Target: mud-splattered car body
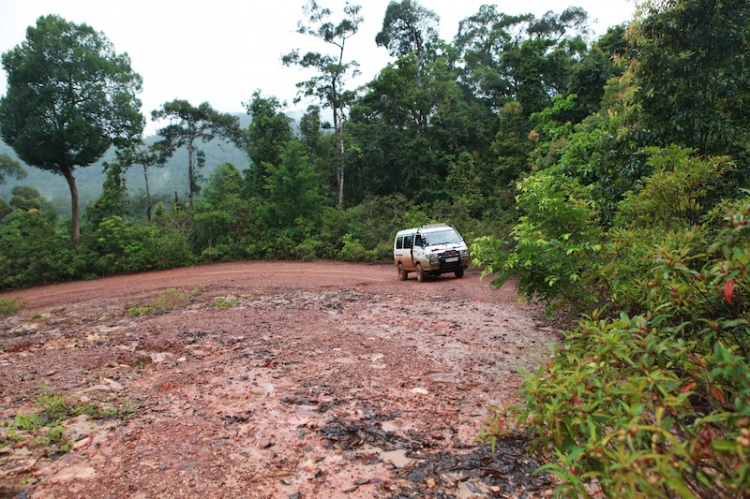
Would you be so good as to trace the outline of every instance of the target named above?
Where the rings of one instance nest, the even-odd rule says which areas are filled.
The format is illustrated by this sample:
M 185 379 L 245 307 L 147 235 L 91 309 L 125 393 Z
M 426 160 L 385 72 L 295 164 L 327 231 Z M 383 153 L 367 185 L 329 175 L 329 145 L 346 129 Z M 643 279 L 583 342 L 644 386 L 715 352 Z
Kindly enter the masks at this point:
M 451 226 L 446 224 L 435 224 L 399 231 L 396 235 L 394 242 L 394 262 L 398 271 L 399 279 L 406 280 L 410 272 L 416 272 L 418 281 L 422 282 L 426 276 L 434 276 L 453 272 L 457 278 L 461 278 L 470 261 L 470 254 L 468 248 L 459 232 Z

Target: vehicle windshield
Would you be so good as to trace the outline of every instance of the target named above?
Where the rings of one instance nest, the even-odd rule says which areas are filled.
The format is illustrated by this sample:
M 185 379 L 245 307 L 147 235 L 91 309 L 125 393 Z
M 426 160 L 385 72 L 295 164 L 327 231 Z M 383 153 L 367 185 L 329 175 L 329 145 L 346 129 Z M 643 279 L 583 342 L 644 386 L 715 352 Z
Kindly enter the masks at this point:
M 458 244 L 462 242 L 462 237 L 453 229 L 448 230 L 442 230 L 440 231 L 423 233 L 422 238 L 426 241 L 426 245 Z

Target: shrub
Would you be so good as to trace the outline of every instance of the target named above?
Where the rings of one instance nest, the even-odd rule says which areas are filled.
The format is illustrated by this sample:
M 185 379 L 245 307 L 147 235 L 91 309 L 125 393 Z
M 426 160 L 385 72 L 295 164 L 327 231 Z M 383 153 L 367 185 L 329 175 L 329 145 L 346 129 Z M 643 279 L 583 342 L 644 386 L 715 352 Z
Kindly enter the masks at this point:
M 576 181 L 542 172 L 527 178 L 519 184 L 522 191 L 518 201 L 527 212 L 511 232 L 512 246 L 508 248 L 503 242 L 492 237 L 479 238 L 473 242 L 474 264 L 485 266 L 485 274 L 495 274 L 492 284 L 498 287 L 515 275 L 519 278 L 517 282 L 519 290 L 529 297 L 538 299 L 553 305 L 562 299 L 582 310 L 592 298 L 589 288 L 581 278 L 596 265 L 595 254 L 601 250 L 601 234 L 592 204 L 587 199 L 587 189 L 579 185 Z
M 359 239 L 354 238 L 351 234 L 347 233 L 343 238 L 343 247 L 341 250 L 341 256 L 344 261 L 360 261 L 366 259 L 367 251 Z
M 131 261 L 134 261 L 133 268 L 140 270 L 159 270 L 192 265 L 196 262 L 196 256 L 191 252 L 189 241 L 180 233 L 176 231 L 160 231 L 152 237 L 143 238 L 142 249 L 137 255 L 131 255 Z
M 735 166 L 727 157 L 718 157 L 703 159 L 692 156 L 690 150 L 674 146 L 664 149 L 646 149 L 649 156 L 647 164 L 655 173 L 639 182 L 639 188 L 628 193 L 618 207 L 617 223 L 621 226 L 640 227 L 659 227 L 667 229 L 677 229 L 698 225 L 704 221 L 704 217 L 718 202 L 726 187 L 726 181 L 722 180 Z
M 747 403 L 750 392 L 750 375 L 745 358 L 722 342 L 717 342 L 713 351 L 703 352 L 696 343 L 673 339 L 658 317 L 652 320 L 624 315 L 616 321 L 588 321 L 568 337 L 566 344 L 556 350 L 556 358 L 527 377 L 523 387 L 527 408 L 520 420 L 537 435 L 537 450 L 553 451 L 555 461 L 543 467 L 562 479 L 559 491 L 567 496 L 586 495 L 586 486 L 595 479 L 607 497 L 658 497 L 704 495 L 719 492 L 727 496 L 749 487 L 750 459 L 750 407 Z
M 191 295 L 185 291 L 174 288 L 169 288 L 157 296 L 156 299 L 151 303 L 152 307 L 157 309 L 172 310 L 185 307 L 191 303 L 192 299 Z
M 90 234 L 84 238 L 86 249 L 91 252 L 93 264 L 91 269 L 98 275 L 109 275 L 117 273 L 164 269 L 190 265 L 196 260 L 183 233 L 168 226 L 161 227 L 157 224 L 133 225 L 117 215 L 103 218 Z
M 17 297 L 12 298 L 0 299 L 0 317 L 9 317 L 17 314 L 25 305 L 25 301 Z
M 18 210 L 0 220 L 0 239 L 3 243 L 2 255 L 0 255 L 0 289 L 14 289 L 69 279 L 76 271 L 68 257 L 77 251 L 71 237 L 67 233 L 59 232 L 53 223 L 40 212 L 27 212 Z
M 643 288 L 644 308 L 642 315 L 631 317 L 623 312 L 618 319 L 601 319 L 598 311 L 578 326 L 556 350 L 556 356 L 534 374 L 528 374 L 523 389 L 527 408 L 520 419 L 537 437 L 537 450 L 554 453 L 554 461 L 544 467 L 562 479 L 559 492 L 567 496 L 587 495 L 586 487 L 595 480 L 607 496 L 689 497 L 700 496 L 739 497 L 750 491 L 750 371 L 748 364 L 750 294 L 748 268 L 750 261 L 750 199 L 726 206 L 726 226 L 709 245 L 705 228 L 667 234 L 657 248 Z
M 211 306 L 215 308 L 224 309 L 234 307 L 237 303 L 237 298 L 232 296 L 225 297 L 217 297 L 212 301 Z

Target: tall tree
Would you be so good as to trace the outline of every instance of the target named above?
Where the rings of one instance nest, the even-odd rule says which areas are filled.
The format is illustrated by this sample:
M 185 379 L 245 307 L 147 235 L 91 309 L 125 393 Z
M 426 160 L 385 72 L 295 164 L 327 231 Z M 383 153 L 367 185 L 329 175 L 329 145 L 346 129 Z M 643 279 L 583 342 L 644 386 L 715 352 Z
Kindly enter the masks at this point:
M 460 80 L 481 100 L 497 112 L 508 100 L 517 100 L 522 106 L 527 117 L 549 105 L 552 97 L 567 90 L 571 73 L 588 48 L 582 36 L 587 33 L 587 13 L 580 8 L 572 7 L 559 14 L 548 12 L 541 18 L 536 18 L 532 15 L 511 16 L 498 12 L 495 6 L 481 6 L 479 13 L 462 21 L 455 42 L 464 60 L 464 73 Z
M 514 184 L 522 175 L 526 171 L 532 144 L 528 139 L 530 127 L 528 121 L 523 115 L 521 105 L 515 101 L 510 101 L 504 105 L 498 117 L 498 131 L 490 149 L 496 156 L 496 166 L 491 177 L 495 180 L 495 185 L 498 191 L 514 190 Z
M 105 218 L 114 216 L 123 218 L 125 214 L 125 210 L 127 194 L 126 182 L 123 176 L 124 168 L 122 164 L 118 162 L 104 162 L 104 169 L 106 177 L 104 181 L 101 195 L 92 205 L 87 208 L 87 220 L 97 228 Z
M 6 177 L 11 176 L 20 179 L 25 178 L 27 174 L 19 162 L 7 154 L 3 153 L 0 153 L 0 184 L 5 183 Z
M 464 70 L 460 81 L 468 87 L 476 98 L 495 110 L 499 110 L 509 99 L 513 99 L 515 92 L 510 66 L 503 54 L 522 42 L 528 25 L 535 17 L 531 14 L 514 16 L 498 12 L 496 5 L 483 5 L 477 13 L 461 21 L 454 43 L 460 52 L 464 63 Z
M 364 195 L 389 195 L 398 190 L 409 193 L 410 198 L 422 202 L 434 201 L 436 197 L 446 197 L 445 182 L 452 156 L 471 147 L 467 141 L 475 139 L 482 134 L 470 128 L 477 122 L 471 119 L 468 106 L 463 93 L 456 81 L 456 66 L 449 54 L 437 54 L 419 69 L 417 53 L 409 54 L 390 64 L 367 86 L 367 92 L 352 110 L 352 120 L 347 125 L 357 145 L 346 158 L 356 165 L 358 186 Z M 422 71 L 422 89 L 417 88 L 415 74 Z M 394 185 L 394 177 L 399 179 L 398 185 Z
M 301 220 L 314 218 L 325 204 L 325 199 L 320 193 L 320 182 L 316 173 L 311 167 L 302 142 L 295 140 L 289 142 L 282 154 L 280 165 L 266 164 L 265 188 L 268 192 L 268 200 L 261 208 L 261 215 L 268 227 L 287 233 L 293 233 L 298 232 Z
M 142 78 L 131 69 L 129 55 L 116 53 L 112 45 L 103 34 L 84 24 L 76 25 L 54 15 L 38 18 L 36 26 L 27 28 L 26 40 L 2 56 L 2 64 L 8 76 L 8 92 L 0 101 L 0 134 L 25 163 L 63 176 L 67 181 L 71 195 L 74 240 L 79 238 L 78 194 L 74 174 L 75 168 L 88 166 L 99 159 L 111 145 L 121 146 L 141 134 L 144 124 L 137 95 L 141 90 Z
M 140 140 L 117 152 L 119 163 L 126 167 L 137 164 L 143 168 L 145 187 L 146 201 L 147 205 L 146 212 L 147 220 L 151 222 L 152 210 L 153 208 L 149 182 L 148 169 L 153 166 L 164 166 L 167 159 L 167 152 L 161 144 L 153 144 L 147 147 L 142 140 Z
M 641 88 L 639 95 L 644 114 L 646 130 L 652 142 L 662 146 L 674 143 L 694 149 L 700 155 L 730 154 L 736 157 L 748 157 L 748 114 L 750 110 L 750 0 L 665 0 L 649 3 L 648 16 L 632 24 L 631 39 L 638 60 L 634 70 Z
M 345 61 L 344 57 L 346 42 L 350 37 L 356 34 L 363 19 L 359 14 L 362 6 L 345 3 L 344 16 L 337 25 L 328 20 L 332 13 L 330 9 L 320 7 L 315 0 L 310 0 L 303 8 L 307 20 L 298 22 L 298 33 L 313 36 L 334 47 L 334 54 L 325 54 L 318 52 L 308 52 L 302 57 L 297 49 L 282 57 L 282 62 L 288 66 L 294 65 L 299 67 L 315 69 L 318 74 L 310 79 L 297 84 L 301 95 L 315 97 L 326 107 L 331 109 L 333 116 L 333 124 L 338 160 L 337 168 L 338 198 L 339 207 L 343 209 L 345 205 L 344 192 L 344 146 L 343 125 L 346 119 L 348 109 L 357 94 L 353 91 L 345 90 L 346 77 L 353 77 L 359 74 L 357 61 Z
M 586 33 L 587 12 L 579 8 L 571 7 L 559 14 L 548 12 L 541 18 L 530 21 L 527 30 L 528 38 L 514 45 L 502 55 L 510 67 L 510 73 L 516 98 L 521 104 L 527 116 L 540 111 L 549 106 L 554 96 L 566 92 L 571 74 L 577 63 L 586 52 L 587 46 L 583 38 Z
M 245 184 L 242 174 L 237 167 L 230 163 L 222 163 L 209 177 L 201 201 L 196 204 L 196 221 L 197 231 L 200 236 L 205 247 L 202 251 L 202 258 L 211 259 L 217 258 L 221 259 L 240 258 L 245 255 L 243 246 L 240 242 L 248 231 L 253 218 L 251 209 L 252 203 L 243 193 Z
M 196 146 L 196 141 L 208 142 L 219 136 L 235 144 L 239 149 L 243 147 L 243 135 L 239 126 L 239 118 L 231 114 L 217 112 L 206 101 L 195 108 L 186 100 L 176 100 L 164 104 L 160 109 L 152 111 L 152 119 L 157 120 L 167 119 L 170 123 L 157 132 L 164 138 L 158 143 L 170 156 L 180 147 L 187 147 L 188 157 L 189 207 L 193 209 L 194 194 L 198 189 L 197 178 L 195 173 L 196 165 L 196 157 L 200 158 L 199 152 Z
M 307 146 L 308 154 L 317 153 L 321 140 L 321 129 L 323 125 L 321 118 L 320 107 L 315 105 L 309 105 L 306 112 L 299 121 L 300 134 L 305 145 Z
M 247 144 L 247 153 L 252 163 L 251 169 L 248 175 L 248 180 L 252 195 L 262 195 L 264 191 L 263 187 L 265 174 L 264 163 L 279 165 L 282 152 L 292 137 L 292 132 L 290 124 L 292 120 L 282 112 L 283 105 L 274 97 L 263 97 L 256 89 L 251 101 L 244 104 L 252 120 L 246 132 Z
M 377 34 L 375 40 L 378 46 L 382 46 L 387 48 L 391 56 L 402 57 L 414 52 L 423 55 L 437 42 L 439 33 L 439 18 L 434 12 L 427 9 L 414 0 L 403 0 L 399 2 L 394 0 L 390 2 L 386 10 L 381 31 Z
M 625 64 L 618 63 L 625 54 L 628 48 L 628 43 L 625 37 L 625 24 L 608 28 L 607 33 L 594 43 L 586 54 L 577 64 L 571 74 L 567 90 L 567 94 L 576 94 L 576 110 L 572 122 L 577 124 L 584 118 L 598 111 L 604 94 L 606 84 L 612 77 L 621 75 Z
M 429 60 L 433 60 L 439 40 L 439 18 L 434 12 L 427 9 L 414 0 L 403 0 L 399 2 L 392 0 L 387 7 L 383 22 L 382 29 L 376 36 L 376 45 L 386 47 L 389 51 L 390 55 L 401 58 L 410 57 L 414 59 L 415 67 L 415 86 L 420 93 L 424 89 L 425 65 Z
M 338 192 L 338 188 L 336 176 L 336 168 L 330 168 L 336 165 L 335 137 L 323 131 L 330 128 L 330 124 L 321 120 L 321 108 L 316 105 L 310 105 L 304 115 L 300 118 L 299 127 L 300 139 L 306 147 L 306 153 L 313 168 L 318 174 L 322 183 L 324 195 L 334 199 Z

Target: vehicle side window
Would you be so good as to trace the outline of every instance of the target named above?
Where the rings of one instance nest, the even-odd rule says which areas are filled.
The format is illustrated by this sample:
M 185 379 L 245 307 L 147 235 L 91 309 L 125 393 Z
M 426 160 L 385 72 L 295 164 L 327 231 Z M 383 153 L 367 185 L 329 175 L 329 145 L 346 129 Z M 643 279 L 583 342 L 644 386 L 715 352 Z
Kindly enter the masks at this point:
M 412 248 L 413 242 L 413 236 L 409 235 L 411 236 L 406 236 L 404 239 L 404 249 L 407 249 Z
M 397 239 L 396 244 L 396 248 L 398 249 L 402 249 L 403 247 L 403 236 L 399 236 Z
M 414 245 L 418 247 L 422 245 L 422 239 L 421 235 L 417 234 L 415 237 L 415 240 Z

